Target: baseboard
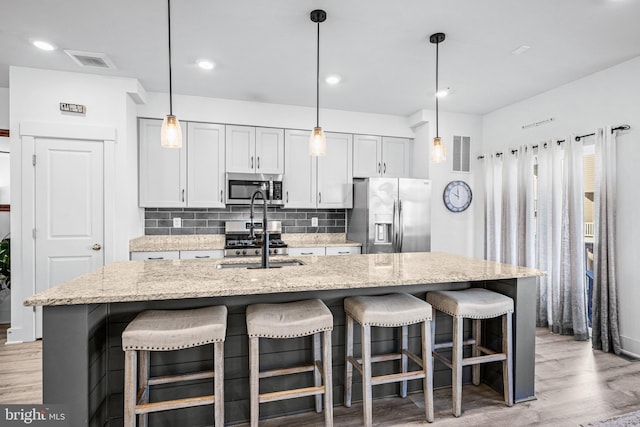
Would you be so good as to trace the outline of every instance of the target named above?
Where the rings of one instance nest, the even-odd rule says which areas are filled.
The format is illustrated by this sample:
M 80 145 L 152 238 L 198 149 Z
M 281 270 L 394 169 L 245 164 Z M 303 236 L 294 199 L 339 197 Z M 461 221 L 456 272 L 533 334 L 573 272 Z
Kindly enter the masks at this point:
M 621 352 L 627 356 L 635 358 L 640 360 L 640 340 L 620 335 L 620 339 L 622 348 Z

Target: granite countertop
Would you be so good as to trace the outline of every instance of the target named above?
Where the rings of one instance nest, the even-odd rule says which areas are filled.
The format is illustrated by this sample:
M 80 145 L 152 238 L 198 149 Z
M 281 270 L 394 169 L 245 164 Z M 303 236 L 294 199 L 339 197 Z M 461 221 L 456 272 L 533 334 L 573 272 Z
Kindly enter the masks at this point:
M 224 249 L 224 235 L 195 235 L 173 236 L 143 236 L 130 240 L 129 249 L 130 252 L 170 251 L 207 250 Z M 362 246 L 359 243 L 347 240 L 345 233 L 320 233 L 316 234 L 306 233 L 282 233 L 282 239 L 291 247 L 337 246 Z
M 396 286 L 419 284 L 476 281 L 541 276 L 543 272 L 528 268 L 443 253 L 422 252 L 418 253 L 408 253 L 305 257 L 299 261 L 305 265 L 269 269 L 217 268 L 220 263 L 258 261 L 254 258 L 238 260 L 184 260 L 124 261 L 116 262 L 37 294 L 23 301 L 25 306 L 48 306 L 195 298 L 291 292 Z M 294 257 L 282 261 L 294 261 Z

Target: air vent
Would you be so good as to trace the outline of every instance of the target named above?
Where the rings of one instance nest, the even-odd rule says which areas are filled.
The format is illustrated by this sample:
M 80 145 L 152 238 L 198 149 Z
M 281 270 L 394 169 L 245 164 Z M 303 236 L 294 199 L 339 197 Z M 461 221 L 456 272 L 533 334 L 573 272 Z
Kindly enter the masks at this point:
M 466 136 L 453 136 L 453 172 L 470 172 L 470 137 Z
M 110 69 L 115 70 L 116 68 L 114 64 L 106 54 L 101 53 L 87 52 L 71 50 L 65 50 L 65 53 L 71 57 L 76 63 L 82 67 L 95 68 L 106 69 Z

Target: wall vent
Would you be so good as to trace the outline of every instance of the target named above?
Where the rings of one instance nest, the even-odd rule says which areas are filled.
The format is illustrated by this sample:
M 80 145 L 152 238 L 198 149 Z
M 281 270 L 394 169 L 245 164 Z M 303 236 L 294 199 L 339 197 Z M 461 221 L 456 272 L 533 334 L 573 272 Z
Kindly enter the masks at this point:
M 110 69 L 115 70 L 116 68 L 114 64 L 109 57 L 105 54 L 101 53 L 87 52 L 72 50 L 65 50 L 65 53 L 71 57 L 79 66 L 84 67 L 91 68 Z
M 470 172 L 470 137 L 466 136 L 453 136 L 453 172 Z

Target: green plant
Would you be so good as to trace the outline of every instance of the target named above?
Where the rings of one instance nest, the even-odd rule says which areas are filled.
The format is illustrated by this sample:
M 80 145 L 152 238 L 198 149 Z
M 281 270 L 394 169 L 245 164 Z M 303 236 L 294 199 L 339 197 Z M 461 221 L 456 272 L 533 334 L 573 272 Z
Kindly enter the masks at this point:
M 3 279 L 7 288 L 11 288 L 11 273 L 10 252 L 11 248 L 10 243 L 10 237 L 7 236 L 0 241 L 0 275 Z

